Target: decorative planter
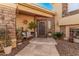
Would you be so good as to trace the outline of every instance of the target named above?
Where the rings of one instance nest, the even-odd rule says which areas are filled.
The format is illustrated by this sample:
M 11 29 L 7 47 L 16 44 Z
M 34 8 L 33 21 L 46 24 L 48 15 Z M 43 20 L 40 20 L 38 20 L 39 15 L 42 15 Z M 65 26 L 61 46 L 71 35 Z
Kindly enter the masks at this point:
M 37 32 L 35 32 L 35 36 L 37 39 Z
M 79 43 L 79 39 L 75 38 L 72 40 L 76 43 Z
M 68 40 L 67 36 L 66 38 L 65 36 L 64 40 Z
M 52 35 L 52 33 L 50 31 L 48 34 L 48 37 L 51 37 Z
M 4 50 L 5 54 L 10 54 L 12 50 L 12 46 L 7 46 L 9 47 L 4 47 Z
M 27 32 L 27 38 L 28 38 L 32 37 L 31 32 Z
M 31 34 L 34 38 L 35 36 L 35 32 L 31 32 Z

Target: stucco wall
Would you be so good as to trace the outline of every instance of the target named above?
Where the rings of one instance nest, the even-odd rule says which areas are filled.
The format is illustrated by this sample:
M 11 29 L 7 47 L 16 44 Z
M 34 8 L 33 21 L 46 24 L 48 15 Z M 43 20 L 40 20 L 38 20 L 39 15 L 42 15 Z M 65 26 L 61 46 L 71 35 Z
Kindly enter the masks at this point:
M 25 29 L 26 29 L 30 31 L 28 28 L 28 24 L 32 21 L 34 21 L 34 17 L 32 16 L 22 14 L 18 14 L 17 16 L 16 23 L 16 27 L 19 28 L 23 27 L 25 31 Z M 26 20 L 27 22 L 27 24 L 22 23 Z
M 65 17 L 61 19 L 60 18 L 59 25 L 70 25 L 79 24 L 79 14 L 75 14 L 75 15 Z
M 66 33 L 66 38 L 69 38 L 70 33 L 69 26 L 66 26 L 66 31 L 65 35 Z
M 54 3 L 53 5 L 55 9 L 56 13 L 55 18 L 55 32 L 59 32 L 60 30 L 59 22 L 62 17 L 62 4 L 60 3 Z

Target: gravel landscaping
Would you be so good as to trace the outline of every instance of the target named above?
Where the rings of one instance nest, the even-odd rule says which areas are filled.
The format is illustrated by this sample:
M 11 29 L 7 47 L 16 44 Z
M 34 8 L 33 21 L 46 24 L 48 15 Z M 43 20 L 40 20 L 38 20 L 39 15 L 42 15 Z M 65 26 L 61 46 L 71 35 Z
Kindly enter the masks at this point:
M 79 44 L 75 43 L 73 43 L 63 40 L 57 40 L 55 41 L 59 44 L 56 45 L 56 47 L 61 57 L 62 56 L 79 56 Z

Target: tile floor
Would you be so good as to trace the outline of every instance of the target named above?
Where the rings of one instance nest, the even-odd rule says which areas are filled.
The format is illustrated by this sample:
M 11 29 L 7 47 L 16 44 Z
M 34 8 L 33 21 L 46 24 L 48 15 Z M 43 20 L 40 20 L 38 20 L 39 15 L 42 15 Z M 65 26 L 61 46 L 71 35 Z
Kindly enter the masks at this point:
M 18 53 L 17 52 L 16 56 L 59 56 L 59 54 L 55 46 L 57 44 L 55 40 L 51 38 L 33 38 L 30 42 L 30 44 L 29 44 L 22 50 Z

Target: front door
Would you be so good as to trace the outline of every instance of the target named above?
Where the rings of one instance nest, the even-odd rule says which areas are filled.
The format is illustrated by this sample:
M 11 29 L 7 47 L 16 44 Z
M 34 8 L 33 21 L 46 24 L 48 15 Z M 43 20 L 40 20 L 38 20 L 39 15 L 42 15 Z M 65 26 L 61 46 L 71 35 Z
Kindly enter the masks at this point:
M 46 22 L 44 21 L 38 21 L 38 29 L 37 30 L 38 34 L 37 32 L 38 37 L 46 37 L 46 31 L 45 26 L 46 28 Z

